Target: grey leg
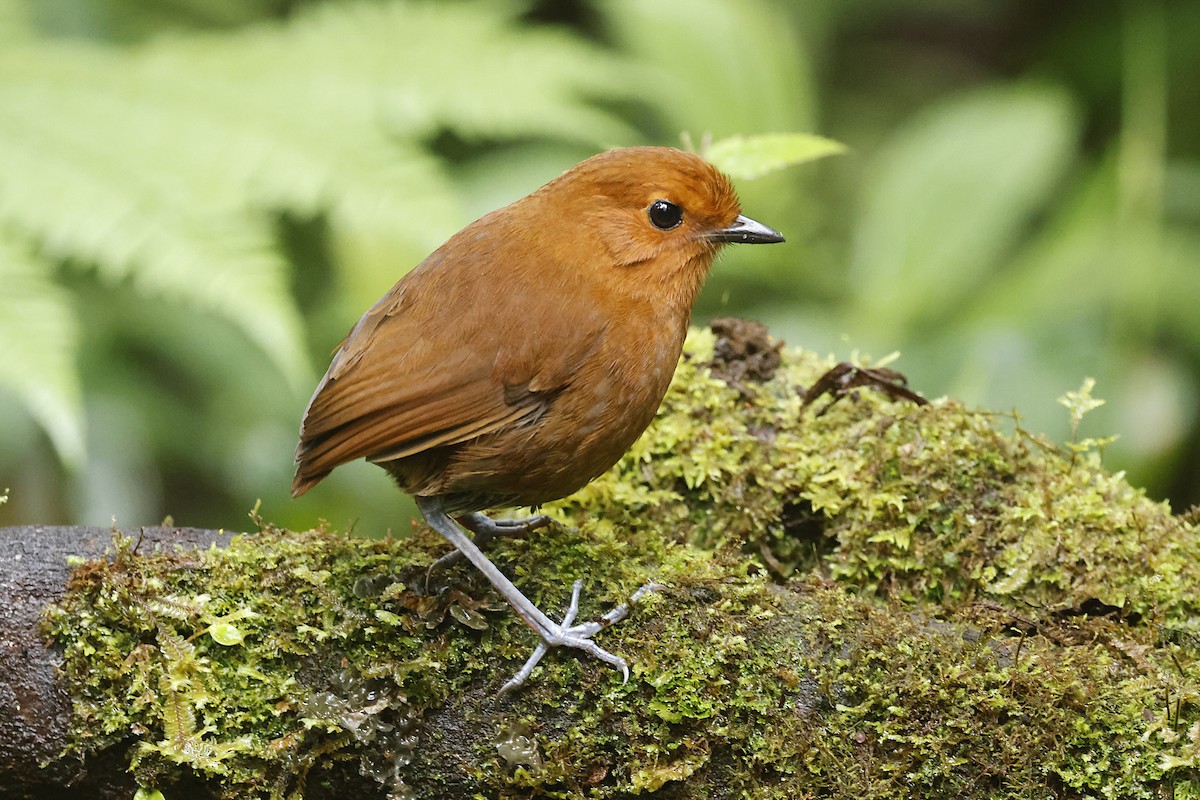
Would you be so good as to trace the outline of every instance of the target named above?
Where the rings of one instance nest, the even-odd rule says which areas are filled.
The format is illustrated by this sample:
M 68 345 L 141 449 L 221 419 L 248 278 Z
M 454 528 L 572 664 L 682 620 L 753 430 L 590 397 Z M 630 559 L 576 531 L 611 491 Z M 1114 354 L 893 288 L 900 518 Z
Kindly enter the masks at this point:
M 493 520 L 480 512 L 473 512 L 455 518 L 457 522 L 475 534 L 474 543 L 479 547 L 483 547 L 493 538 L 498 535 L 523 535 L 533 530 L 550 524 L 551 520 L 547 515 L 539 514 L 520 519 L 511 519 Z M 464 558 L 460 550 L 454 550 L 432 563 L 427 572 L 426 583 L 427 590 L 430 577 L 434 572 L 439 571 Z
M 514 678 L 505 685 L 502 691 L 510 691 L 522 684 L 542 656 L 552 647 L 563 646 L 576 648 L 619 669 L 624 681 L 628 680 L 628 666 L 623 659 L 604 650 L 590 640 L 594 634 L 628 615 L 628 606 L 623 604 L 612 610 L 600 620 L 576 625 L 571 625 L 578 610 L 578 597 L 582 583 L 576 580 L 573 590 L 571 605 L 562 623 L 555 623 L 535 605 L 499 570 L 446 513 L 440 497 L 418 497 L 414 499 L 426 520 L 467 558 L 492 584 L 542 640 L 534 654 Z M 655 585 L 648 585 L 635 594 L 634 600 L 653 589 Z

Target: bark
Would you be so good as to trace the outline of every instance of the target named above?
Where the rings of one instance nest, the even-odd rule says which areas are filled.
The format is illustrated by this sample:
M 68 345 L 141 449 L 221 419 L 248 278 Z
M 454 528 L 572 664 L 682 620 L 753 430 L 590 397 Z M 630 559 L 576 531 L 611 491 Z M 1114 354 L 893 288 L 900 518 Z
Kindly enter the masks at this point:
M 68 557 L 101 558 L 112 544 L 111 528 L 26 526 L 0 529 L 0 795 L 12 797 L 63 798 L 130 798 L 136 788 L 124 760 L 117 751 L 85 762 L 58 758 L 69 741 L 72 723 L 70 699 L 60 683 L 61 655 L 49 647 L 39 625 L 45 608 L 63 597 L 70 574 Z M 146 543 L 205 547 L 217 540 L 216 532 L 185 528 L 142 528 Z

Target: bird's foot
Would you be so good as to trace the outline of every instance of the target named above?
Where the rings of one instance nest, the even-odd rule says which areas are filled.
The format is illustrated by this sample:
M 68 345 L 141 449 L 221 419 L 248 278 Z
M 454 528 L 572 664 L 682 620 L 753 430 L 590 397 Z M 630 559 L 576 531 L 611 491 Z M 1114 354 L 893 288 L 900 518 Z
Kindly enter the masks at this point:
M 497 535 L 522 535 L 536 529 L 551 524 L 551 518 L 544 514 L 537 514 L 518 519 L 504 519 L 494 520 L 482 513 L 474 512 L 456 518 L 458 522 L 475 534 L 475 544 L 481 544 L 481 536 L 484 542 Z
M 575 581 L 573 588 L 571 602 L 562 622 L 554 622 L 520 591 L 486 556 L 445 511 L 443 497 L 419 495 L 415 498 L 419 509 L 429 524 L 440 533 L 477 568 L 509 603 L 526 624 L 539 635 L 541 642 L 516 676 L 502 687 L 501 694 L 519 687 L 529 676 L 539 661 L 552 647 L 567 646 L 585 651 L 594 657 L 620 669 L 624 680 L 628 680 L 628 666 L 623 659 L 604 650 L 590 640 L 592 635 L 629 616 L 630 604 L 638 602 L 645 594 L 663 588 L 657 584 L 646 584 L 631 596 L 628 602 L 619 605 L 601 617 L 579 625 L 573 624 L 578 611 L 582 581 Z M 521 527 L 528 529 L 531 523 L 526 521 Z M 478 518 L 469 518 L 468 522 L 476 522 Z
M 461 525 L 474 533 L 474 541 L 477 546 L 484 546 L 497 535 L 520 536 L 550 524 L 552 520 L 547 515 L 538 514 L 523 518 L 494 520 L 479 512 L 472 512 L 455 518 Z M 430 564 L 426 574 L 426 592 L 429 592 L 429 585 L 432 575 L 463 559 L 463 554 L 456 549 Z
M 639 588 L 630 598 L 628 602 L 620 604 L 601 617 L 578 625 L 572 625 L 578 613 L 582 581 L 577 579 L 573 585 L 570 604 L 561 622 L 546 630 L 539 630 L 542 640 L 520 670 L 500 689 L 499 694 L 503 695 L 520 687 L 528 678 L 538 663 L 552 647 L 566 646 L 581 650 L 597 659 L 605 662 L 620 670 L 623 676 L 622 683 L 627 682 L 629 677 L 628 665 L 624 659 L 605 650 L 590 639 L 600 631 L 626 618 L 630 612 L 630 605 L 638 603 L 646 594 L 666 587 L 656 583 L 648 583 Z

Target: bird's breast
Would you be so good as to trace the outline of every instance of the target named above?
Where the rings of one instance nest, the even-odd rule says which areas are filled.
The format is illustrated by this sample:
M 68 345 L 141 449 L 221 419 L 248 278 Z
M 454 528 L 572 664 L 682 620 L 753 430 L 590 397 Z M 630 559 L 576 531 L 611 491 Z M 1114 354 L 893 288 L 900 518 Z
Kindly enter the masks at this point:
M 568 496 L 614 465 L 650 424 L 669 386 L 682 346 L 687 321 L 637 320 L 626 315 L 621 324 L 607 329 L 604 339 L 538 418 L 530 423 L 490 434 L 460 446 L 446 467 L 444 493 L 500 498 L 496 505 L 536 505 Z

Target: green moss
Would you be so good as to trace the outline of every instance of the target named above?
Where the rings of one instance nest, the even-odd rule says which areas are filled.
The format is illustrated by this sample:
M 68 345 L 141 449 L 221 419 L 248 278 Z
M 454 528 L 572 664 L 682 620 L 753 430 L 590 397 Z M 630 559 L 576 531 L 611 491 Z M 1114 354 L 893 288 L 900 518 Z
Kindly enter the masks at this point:
M 656 423 L 614 470 L 559 505 L 565 520 L 579 523 L 599 517 L 625 529 L 669 531 L 678 539 L 706 546 L 767 550 L 770 565 L 786 573 L 813 568 L 862 592 L 955 606 L 989 595 L 1041 608 L 1066 609 L 1097 601 L 1132 616 L 1153 616 L 1163 622 L 1191 624 L 1200 608 L 1196 528 L 1100 466 L 1096 452 L 1077 454 L 1021 431 L 1010 418 L 970 410 L 946 398 L 921 407 L 865 388 L 821 411 L 822 402 L 803 409 L 800 387 L 810 386 L 832 363 L 801 351 L 788 351 L 772 380 L 753 386 L 753 398 L 712 374 L 714 334 L 695 330 Z
M 144 787 L 169 783 L 181 768 L 215 777 L 232 786 L 279 795 L 288 790 L 289 770 L 303 776 L 315 757 L 354 738 L 336 719 L 305 718 L 305 703 L 336 684 L 385 678 L 396 694 L 436 703 L 452 688 L 437 681 L 437 655 L 425 643 L 422 614 L 438 611 L 431 604 L 392 620 L 377 600 L 357 598 L 354 589 L 364 575 L 397 575 L 413 562 L 386 543 L 337 537 L 318 531 L 292 535 L 269 530 L 262 535 L 233 538 L 227 546 L 204 551 L 137 554 L 132 539 L 118 537 L 111 562 L 90 562 L 76 569 L 65 601 L 47 615 L 48 630 L 64 650 L 66 678 L 74 690 L 79 736 L 74 748 L 89 752 L 136 737 L 130 760 Z
M 489 546 L 491 555 L 543 609 L 561 608 L 576 577 L 585 579 L 583 616 L 600 612 L 652 579 L 667 585 L 600 641 L 631 661 L 631 681 L 597 663 L 554 652 L 514 697 L 493 696 L 528 654 L 534 639 L 470 568 L 457 566 L 433 578 L 438 591 L 424 594 L 425 567 L 446 545 L 427 528 L 402 541 L 371 541 L 327 533 L 266 530 L 207 551 L 139 554 L 130 540 L 118 540 L 112 560 L 78 566 L 68 596 L 48 615 L 47 629 L 62 649 L 78 720 L 77 753 L 124 745 L 142 786 L 164 788 L 184 773 L 202 776 L 227 797 L 298 797 L 316 771 L 341 762 L 374 778 L 393 796 L 616 798 L 658 793 L 675 798 L 1092 797 L 1200 797 L 1200 661 L 1195 643 L 1198 547 L 1195 526 L 1100 468 L 1093 455 L 1063 452 L 1002 420 L 942 399 L 922 408 L 864 389 L 827 407 L 803 407 L 800 393 L 831 364 L 810 354 L 789 350 L 766 381 L 729 368 L 727 343 L 695 331 L 658 421 L 613 471 L 549 511 L 565 523 Z

